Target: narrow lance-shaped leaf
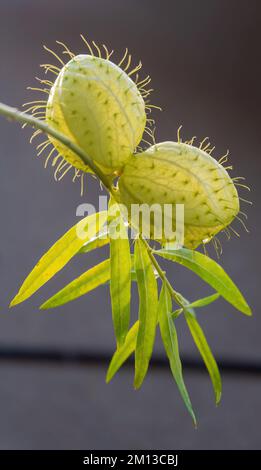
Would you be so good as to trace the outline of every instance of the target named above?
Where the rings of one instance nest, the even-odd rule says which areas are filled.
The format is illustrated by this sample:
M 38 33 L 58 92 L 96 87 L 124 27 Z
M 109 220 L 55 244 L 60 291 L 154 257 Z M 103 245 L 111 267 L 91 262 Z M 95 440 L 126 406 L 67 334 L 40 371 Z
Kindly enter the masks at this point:
M 84 245 L 79 251 L 79 253 L 87 253 L 98 248 L 100 248 L 108 244 L 109 244 L 110 240 L 108 234 L 108 227 L 104 227 L 98 234 L 84 244 Z
M 212 303 L 220 297 L 220 293 L 216 293 L 209 296 L 196 300 L 189 304 L 189 307 L 192 308 L 197 308 L 204 307 Z
M 117 349 L 114 354 L 112 358 L 108 369 L 106 378 L 106 382 L 110 381 L 119 369 L 128 358 L 135 350 L 139 325 L 139 321 L 135 321 L 137 322 L 132 326 L 127 335 L 124 344 Z
M 135 244 L 135 267 L 137 278 L 139 297 L 139 327 L 135 353 L 135 375 L 134 384 L 135 388 L 140 387 L 147 372 L 154 344 L 157 320 L 157 306 L 158 300 L 157 285 L 152 264 L 148 253 L 142 241 L 138 239 Z
M 109 382 L 113 377 L 122 365 L 135 350 L 136 344 L 139 325 L 139 321 L 135 321 L 137 322 L 132 326 L 127 335 L 124 344 L 116 350 L 112 358 L 108 369 L 106 381 Z M 134 263 L 133 254 L 132 257 L 132 266 L 131 275 L 132 281 L 137 281 L 137 277 L 136 272 L 133 265 Z M 156 280 L 158 278 L 158 274 L 156 270 L 154 270 L 154 275 Z
M 128 331 L 130 319 L 131 280 L 131 258 L 129 242 L 127 229 L 122 218 L 118 204 L 112 203 L 109 208 L 109 217 L 110 255 L 111 276 L 110 289 L 113 322 L 117 345 L 118 348 L 123 344 Z
M 27 299 L 32 295 L 66 265 L 71 258 L 78 252 L 85 242 L 95 236 L 107 219 L 107 211 L 93 214 L 84 218 L 70 229 L 48 250 L 38 262 L 34 268 L 25 280 L 18 293 L 12 301 L 10 305 L 11 307 Z
M 169 292 L 164 282 L 161 292 L 159 302 L 158 312 L 158 316 L 162 340 L 170 363 L 171 370 L 185 404 L 196 426 L 196 419 L 188 393 L 183 379 L 182 368 L 179 352 L 178 339 L 176 330 L 174 322 L 171 316 L 171 312 L 172 304 Z
M 212 382 L 215 395 L 216 403 L 218 404 L 221 398 L 222 388 L 222 384 L 220 375 L 219 370 L 217 364 L 208 344 L 204 334 L 197 320 L 194 311 L 189 309 L 185 309 L 185 317 L 189 328 L 196 345 L 200 353 L 207 368 Z
M 185 249 L 173 250 L 158 250 L 153 253 L 183 265 L 193 271 L 212 287 L 231 304 L 243 313 L 247 315 L 251 315 L 251 310 L 241 293 L 234 283 L 219 264 L 207 256 L 195 251 L 183 248 Z
M 115 352 L 113 356 L 108 370 L 107 377 L 107 381 L 110 381 L 112 378 L 122 365 L 135 350 L 139 324 L 138 320 L 131 328 L 128 333 L 125 340 L 124 344 L 119 348 Z M 136 271 L 135 271 L 133 265 L 132 267 L 131 276 L 133 281 L 137 281 Z M 158 278 L 158 274 L 156 270 L 154 270 L 154 275 L 156 280 Z M 132 260 L 132 266 L 133 264 L 133 258 Z
M 109 259 L 102 262 L 90 269 L 74 280 L 40 306 L 40 309 L 47 309 L 57 307 L 69 302 L 82 296 L 101 285 L 107 282 L 110 278 L 110 261 Z
M 92 290 L 93 290 L 101 285 L 110 283 L 110 277 L 111 273 L 110 264 L 110 260 L 108 259 L 90 269 L 74 280 L 40 306 L 40 309 L 45 309 L 54 308 L 69 302 L 76 299 L 81 296 L 86 294 Z M 136 272 L 133 265 L 134 263 L 134 258 L 132 255 L 131 260 L 132 265 L 131 274 L 131 280 L 135 282 L 137 281 Z M 155 277 L 157 278 L 156 272 L 154 272 Z

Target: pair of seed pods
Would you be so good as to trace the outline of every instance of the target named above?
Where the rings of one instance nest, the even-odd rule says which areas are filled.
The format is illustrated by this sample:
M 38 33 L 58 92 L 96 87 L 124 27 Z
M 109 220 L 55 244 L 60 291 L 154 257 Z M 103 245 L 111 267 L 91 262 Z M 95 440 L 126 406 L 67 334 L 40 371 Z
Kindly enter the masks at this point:
M 137 152 L 147 124 L 147 108 L 142 90 L 144 83 L 138 84 L 119 66 L 108 59 L 83 54 L 74 57 L 60 70 L 49 94 L 45 118 L 49 124 L 67 136 L 84 150 L 106 175 L 110 176 L 114 179 L 118 177 L 118 189 L 119 201 L 130 210 L 132 204 L 156 204 L 163 208 L 166 203 L 173 207 L 172 216 L 175 222 L 176 204 L 184 204 L 184 223 L 185 229 L 184 246 L 194 248 L 208 241 L 231 223 L 239 211 L 239 200 L 236 188 L 226 169 L 203 148 L 197 148 L 190 143 L 170 142 L 155 143 L 144 151 Z M 65 160 L 78 169 L 86 172 L 91 171 L 79 157 L 59 142 L 52 139 L 52 143 Z M 153 239 L 154 228 L 152 220 L 150 230 Z

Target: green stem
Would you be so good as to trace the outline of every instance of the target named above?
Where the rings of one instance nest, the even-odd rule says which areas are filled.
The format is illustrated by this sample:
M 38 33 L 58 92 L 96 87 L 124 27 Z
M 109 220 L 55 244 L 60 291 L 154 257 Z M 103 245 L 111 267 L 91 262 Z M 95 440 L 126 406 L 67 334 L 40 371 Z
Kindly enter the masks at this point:
M 153 251 L 149 244 L 145 239 L 141 237 L 141 239 L 147 250 L 150 258 L 161 279 L 166 285 L 172 297 L 179 306 L 183 309 L 184 307 L 183 297 L 176 291 L 174 289 L 168 280 L 165 273 L 161 268 L 158 262 L 154 256 Z
M 68 137 L 51 127 L 45 122 L 38 119 L 13 107 L 0 103 L 0 114 L 12 120 L 20 122 L 24 124 L 28 124 L 32 127 L 40 130 L 46 134 L 51 136 L 60 142 L 81 158 L 81 159 L 99 178 L 108 191 L 116 200 L 118 199 L 116 190 L 108 181 L 105 175 L 86 153 L 76 144 L 71 141 Z M 152 262 L 159 275 L 163 282 L 165 282 L 168 289 L 172 297 L 179 306 L 184 307 L 183 297 L 173 289 L 165 274 L 159 265 L 153 254 L 153 251 L 147 241 L 141 237 L 141 239 L 145 246 Z
M 80 157 L 84 164 L 86 164 L 99 178 L 105 187 L 109 192 L 113 192 L 114 190 L 108 181 L 105 175 L 100 169 L 84 151 L 76 144 L 71 141 L 68 137 L 51 127 L 45 122 L 33 117 L 29 114 L 22 112 L 15 108 L 4 104 L 0 102 L 0 114 L 12 120 L 20 122 L 24 124 L 28 124 L 32 127 L 40 130 L 46 134 L 51 136 L 63 144 L 72 151 Z

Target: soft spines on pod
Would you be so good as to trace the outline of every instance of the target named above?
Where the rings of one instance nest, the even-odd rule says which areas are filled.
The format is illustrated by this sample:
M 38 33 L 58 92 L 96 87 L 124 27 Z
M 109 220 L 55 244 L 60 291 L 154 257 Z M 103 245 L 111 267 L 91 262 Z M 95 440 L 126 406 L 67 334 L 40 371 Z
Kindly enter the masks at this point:
M 145 151 L 132 157 L 127 163 L 119 180 L 119 196 L 121 201 L 130 211 L 131 204 L 159 204 L 162 210 L 164 204 L 172 204 L 173 231 L 175 229 L 176 204 L 184 204 L 184 246 L 194 249 L 201 244 L 209 241 L 219 232 L 231 223 L 239 211 L 239 200 L 236 188 L 226 169 L 205 151 L 194 146 L 179 142 L 163 142 L 151 146 Z M 151 236 L 153 239 L 154 227 L 152 222 L 150 229 Z M 164 230 L 162 230 L 163 236 L 161 242 L 172 241 L 164 238 Z
M 141 140 L 146 123 L 145 103 L 139 89 L 125 71 L 109 60 L 90 55 L 83 54 L 74 57 L 61 69 L 51 89 L 47 104 L 46 119 L 48 123 L 63 133 L 85 150 L 88 155 L 107 173 L 111 172 L 120 173 L 123 167 Z M 62 156 L 75 167 L 85 171 L 89 171 L 85 164 L 77 156 L 57 142 L 53 140 L 54 145 Z

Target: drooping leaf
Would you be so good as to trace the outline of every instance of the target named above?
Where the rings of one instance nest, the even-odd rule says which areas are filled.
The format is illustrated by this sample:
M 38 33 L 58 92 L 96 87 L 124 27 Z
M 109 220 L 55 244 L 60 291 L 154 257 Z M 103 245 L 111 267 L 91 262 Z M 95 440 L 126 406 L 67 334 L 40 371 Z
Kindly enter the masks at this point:
M 107 375 L 106 381 L 109 382 L 122 365 L 135 350 L 138 331 L 139 325 L 139 321 L 137 321 L 132 327 L 129 331 L 126 337 L 124 344 L 119 348 L 115 352 L 113 356 L 108 370 Z M 137 281 L 137 277 L 136 272 L 134 268 L 134 260 L 132 254 L 132 266 L 131 275 L 132 281 Z M 154 272 L 155 279 L 159 278 L 158 277 L 158 273 L 155 269 Z
M 87 271 L 71 282 L 40 306 L 40 309 L 48 309 L 57 307 L 76 299 L 95 289 L 96 288 L 105 283 L 110 279 L 110 261 L 109 259 L 100 263 Z
M 207 368 L 212 382 L 216 400 L 216 404 L 218 404 L 221 398 L 222 388 L 222 384 L 220 375 L 219 370 L 217 364 L 208 344 L 204 334 L 198 322 L 194 312 L 189 309 L 185 309 L 185 317 L 189 328 L 196 345 L 200 353 Z
M 127 335 L 124 344 L 117 349 L 114 354 L 112 358 L 108 369 L 106 378 L 106 382 L 109 382 L 113 377 L 122 365 L 135 350 L 136 344 L 139 325 L 139 321 L 135 321 L 137 322 L 132 326 Z
M 85 243 L 83 247 L 79 250 L 79 253 L 87 253 L 93 250 L 104 246 L 108 244 L 109 244 L 110 240 L 108 236 L 108 229 L 109 228 L 105 227 L 99 233 L 90 240 Z
M 196 251 L 183 248 L 178 250 L 158 250 L 153 253 L 183 265 L 193 271 L 212 287 L 231 304 L 243 313 L 247 315 L 251 315 L 251 310 L 243 296 L 239 290 L 221 266 L 211 258 Z
M 219 293 L 215 293 L 215 294 L 199 299 L 189 304 L 189 307 L 193 308 L 197 308 L 206 306 L 210 304 L 216 300 L 220 297 L 220 295 Z
M 135 245 L 135 267 L 137 278 L 139 297 L 139 328 L 135 353 L 135 372 L 134 387 L 139 388 L 143 381 L 147 372 L 154 344 L 157 320 L 157 305 L 158 301 L 157 288 L 157 282 L 155 278 L 153 267 L 148 253 L 141 240 L 137 239 Z
M 128 331 L 130 319 L 131 282 L 131 258 L 129 242 L 127 229 L 118 209 L 118 213 L 112 215 L 110 212 L 109 221 L 110 253 L 110 267 L 111 271 L 110 290 L 113 322 L 117 345 L 119 348 L 124 342 Z M 114 203 L 114 207 L 118 208 L 118 205 Z
M 45 253 L 25 280 L 18 293 L 12 301 L 10 306 L 13 306 L 24 301 L 32 295 L 66 265 L 69 261 L 80 249 L 86 241 L 94 237 L 96 233 L 100 230 L 107 218 L 107 211 L 93 214 L 84 218 L 70 229 Z
M 108 259 L 101 263 L 90 269 L 74 280 L 62 289 L 40 306 L 40 309 L 45 309 L 54 308 L 69 302 L 78 298 L 79 297 L 104 284 L 110 284 L 110 260 Z M 131 281 L 137 282 L 136 272 L 133 267 L 134 259 L 132 259 Z
M 170 365 L 173 376 L 176 382 L 184 402 L 196 426 L 196 419 L 188 393 L 183 379 L 182 368 L 179 352 L 178 339 L 174 321 L 171 315 L 171 310 L 172 304 L 170 294 L 164 282 L 161 292 L 159 301 L 158 312 L 158 316 L 161 334 L 163 342 Z

